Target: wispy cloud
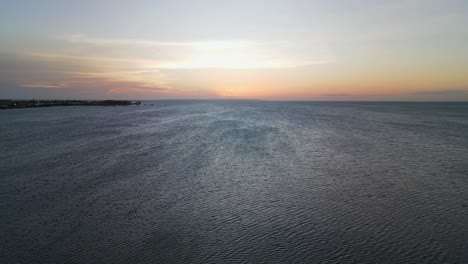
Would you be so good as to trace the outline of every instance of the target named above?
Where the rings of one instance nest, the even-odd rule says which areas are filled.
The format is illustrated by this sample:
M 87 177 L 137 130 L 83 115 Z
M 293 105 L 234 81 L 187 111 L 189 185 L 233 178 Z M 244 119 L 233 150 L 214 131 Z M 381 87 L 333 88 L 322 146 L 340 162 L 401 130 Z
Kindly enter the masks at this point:
M 81 34 L 69 34 L 61 36 L 57 38 L 65 40 L 71 43 L 78 43 L 94 45 L 102 45 L 106 46 L 119 45 L 138 46 L 157 47 L 197 47 L 208 48 L 234 48 L 249 47 L 259 45 L 259 43 L 251 41 L 245 40 L 223 41 L 159 41 L 143 39 L 108 38 L 91 37 Z
M 108 95 L 135 94 L 148 94 L 159 95 L 172 92 L 170 91 L 172 90 L 164 87 L 150 86 L 146 86 L 137 84 L 125 83 L 120 83 L 117 85 L 115 85 L 107 90 L 106 92 Z
M 64 88 L 68 86 L 68 84 L 64 83 L 25 83 L 27 84 L 22 84 L 21 87 L 28 88 L 50 88 L 55 89 Z
M 137 94 L 151 98 L 165 97 L 174 98 L 198 97 L 215 98 L 226 96 L 221 92 L 225 87 L 223 77 L 228 78 L 230 83 L 239 83 L 238 78 L 233 77 L 238 70 L 257 69 L 271 69 L 286 70 L 315 64 L 330 63 L 333 57 L 328 47 L 304 42 L 293 43 L 289 41 L 262 42 L 247 40 L 183 41 L 162 41 L 142 39 L 92 37 L 81 34 L 59 36 L 48 40 L 54 42 L 54 48 L 36 48 L 8 55 L 8 63 L 0 63 L 0 73 L 5 69 L 4 77 L 19 87 L 31 90 L 47 89 L 60 93 L 74 91 L 91 94 L 91 90 L 107 95 L 114 96 Z M 215 76 L 214 68 L 225 72 L 224 77 Z M 242 84 L 238 84 L 236 90 L 250 86 L 249 82 Z M 196 79 L 195 83 L 186 80 L 191 78 Z M 16 65 L 12 74 L 11 65 Z
M 447 89 L 449 90 L 444 90 L 426 91 L 419 91 L 412 94 L 417 95 L 423 95 L 440 96 L 444 96 L 451 95 L 449 96 L 460 95 L 468 95 L 468 89 Z
M 80 94 L 96 94 L 113 96 L 138 94 L 142 96 L 146 95 L 154 97 L 169 94 L 175 90 L 168 84 L 166 76 L 159 70 L 151 67 L 141 62 L 112 61 L 77 58 L 74 56 L 64 56 L 53 54 L 0 54 L 0 58 L 5 58 L 8 63 L 4 64 L 0 63 L 0 80 L 11 83 L 12 85 L 25 90 L 34 91 L 44 91 L 48 90 L 56 95 L 73 93 Z
M 57 38 L 65 41 L 72 47 L 76 45 L 84 46 L 87 54 L 62 54 L 63 57 L 70 56 L 85 59 L 107 60 L 105 59 L 115 60 L 122 60 L 143 61 L 161 69 L 221 68 L 245 69 L 259 68 L 289 68 L 302 67 L 310 65 L 331 63 L 334 59 L 328 47 L 305 41 L 294 43 L 286 41 L 266 42 L 260 42 L 248 40 L 242 40 L 186 41 L 160 41 L 140 39 L 106 38 L 91 37 L 80 34 L 68 34 Z M 308 52 L 304 54 L 304 47 L 307 47 Z M 99 54 L 99 56 L 89 56 L 89 54 Z

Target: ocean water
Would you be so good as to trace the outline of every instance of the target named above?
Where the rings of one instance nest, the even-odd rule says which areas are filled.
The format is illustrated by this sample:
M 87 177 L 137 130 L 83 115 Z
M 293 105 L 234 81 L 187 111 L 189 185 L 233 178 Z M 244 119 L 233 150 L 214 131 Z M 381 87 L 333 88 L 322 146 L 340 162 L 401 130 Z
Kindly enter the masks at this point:
M 0 263 L 468 263 L 468 103 L 263 102 L 259 101 L 159 101 L 147 106 L 111 107 L 59 107 L 0 111 Z

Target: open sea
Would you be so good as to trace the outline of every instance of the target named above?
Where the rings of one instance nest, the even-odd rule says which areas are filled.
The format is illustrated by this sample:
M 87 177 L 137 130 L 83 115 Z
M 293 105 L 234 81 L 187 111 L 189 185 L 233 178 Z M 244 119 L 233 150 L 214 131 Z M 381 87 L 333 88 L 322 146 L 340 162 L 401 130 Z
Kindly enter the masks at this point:
M 144 106 L 104 107 L 83 106 L 4 110 L 0 112 L 0 263 L 306 263 L 468 263 L 468 103 L 294 102 L 240 101 L 153 101 Z

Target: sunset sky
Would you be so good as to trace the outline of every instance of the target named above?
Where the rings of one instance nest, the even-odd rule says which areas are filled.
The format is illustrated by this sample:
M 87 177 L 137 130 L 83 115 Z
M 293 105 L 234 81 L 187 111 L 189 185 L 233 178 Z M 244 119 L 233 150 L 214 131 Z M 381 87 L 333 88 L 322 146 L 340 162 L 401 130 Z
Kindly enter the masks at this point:
M 100 1 L 2 0 L 0 9 L 0 98 L 11 99 L 41 98 L 46 99 L 185 99 L 189 98 L 204 99 L 343 100 L 468 100 L 468 0 L 324 1 L 273 1 L 118 1 L 104 0 Z

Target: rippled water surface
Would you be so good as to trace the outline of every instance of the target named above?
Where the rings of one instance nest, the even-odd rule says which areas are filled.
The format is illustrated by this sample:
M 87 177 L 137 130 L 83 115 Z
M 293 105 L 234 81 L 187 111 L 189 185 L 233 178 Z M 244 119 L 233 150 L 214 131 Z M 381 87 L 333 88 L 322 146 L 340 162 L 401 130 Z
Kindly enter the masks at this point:
M 468 104 L 416 103 L 350 103 L 219 101 L 158 101 L 153 106 L 109 107 L 60 107 L 0 111 L 0 263 L 468 263 Z

